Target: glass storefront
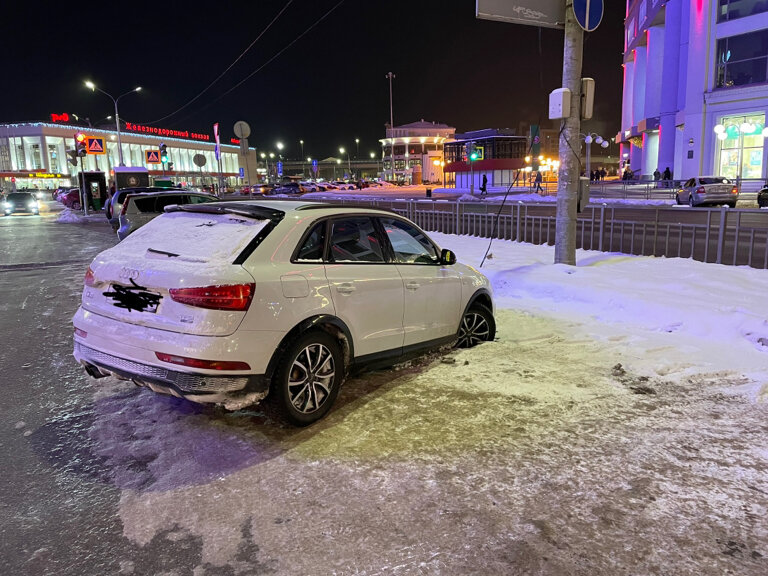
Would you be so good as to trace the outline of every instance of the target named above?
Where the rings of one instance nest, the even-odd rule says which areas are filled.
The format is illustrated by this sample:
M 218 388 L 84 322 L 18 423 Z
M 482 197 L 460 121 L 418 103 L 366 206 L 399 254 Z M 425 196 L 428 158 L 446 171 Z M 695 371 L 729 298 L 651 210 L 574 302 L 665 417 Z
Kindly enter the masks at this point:
M 739 178 L 746 179 L 758 179 L 763 177 L 763 151 L 764 143 L 763 130 L 765 126 L 765 113 L 758 114 L 722 117 L 716 128 L 718 142 L 716 160 L 718 175 L 733 179 Z

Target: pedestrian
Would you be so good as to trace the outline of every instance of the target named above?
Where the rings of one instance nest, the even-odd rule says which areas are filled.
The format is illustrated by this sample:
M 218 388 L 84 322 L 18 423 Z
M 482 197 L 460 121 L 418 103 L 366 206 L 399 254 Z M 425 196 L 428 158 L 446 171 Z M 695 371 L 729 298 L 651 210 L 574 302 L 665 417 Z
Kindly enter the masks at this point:
M 658 168 L 658 166 L 653 173 L 653 176 L 655 181 L 659 181 L 661 178 L 661 174 Z
M 541 185 L 543 179 L 542 178 L 542 172 L 538 171 L 535 178 L 535 187 L 534 192 L 539 192 L 543 191 L 543 189 Z
M 607 174 L 605 168 L 601 168 L 600 171 L 600 180 L 603 181 L 604 181 Z
M 665 182 L 665 187 L 671 187 L 672 173 L 669 167 L 667 166 L 664 171 L 663 174 L 662 178 Z
M 482 183 L 480 187 L 481 196 L 486 195 L 487 193 L 487 175 L 483 173 Z

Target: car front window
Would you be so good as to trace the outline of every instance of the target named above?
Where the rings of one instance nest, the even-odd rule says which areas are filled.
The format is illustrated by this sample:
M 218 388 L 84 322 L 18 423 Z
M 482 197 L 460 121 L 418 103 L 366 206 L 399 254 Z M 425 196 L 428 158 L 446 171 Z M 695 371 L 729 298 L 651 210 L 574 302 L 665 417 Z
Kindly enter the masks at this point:
M 396 262 L 401 263 L 430 264 L 435 264 L 439 262 L 439 257 L 436 249 L 429 239 L 417 228 L 399 220 L 390 218 L 382 218 L 381 220 L 390 243 L 394 250 Z

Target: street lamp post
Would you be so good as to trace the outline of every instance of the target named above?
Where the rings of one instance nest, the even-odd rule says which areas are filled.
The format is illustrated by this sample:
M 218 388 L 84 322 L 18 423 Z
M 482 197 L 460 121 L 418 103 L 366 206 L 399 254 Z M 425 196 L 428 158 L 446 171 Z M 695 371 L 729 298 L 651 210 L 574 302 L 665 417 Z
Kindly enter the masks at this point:
M 609 142 L 596 133 L 589 133 L 585 134 L 580 134 L 586 145 L 586 172 L 589 176 L 591 181 L 591 145 L 593 142 L 599 145 L 603 148 L 607 148 L 609 146 Z
M 395 180 L 394 150 L 394 134 L 393 111 L 392 84 L 392 80 L 396 77 L 392 72 L 388 72 L 386 76 L 389 80 L 390 104 L 390 129 L 392 133 L 392 136 L 390 140 L 390 144 L 391 148 L 390 153 L 391 159 L 392 180 Z
M 141 90 L 140 86 L 133 89 L 115 98 L 110 94 L 99 88 L 91 81 L 86 81 L 85 85 L 93 91 L 99 90 L 98 91 L 108 96 L 114 102 L 116 130 L 118 142 L 119 166 L 125 166 L 122 149 L 121 141 L 118 106 L 118 101 L 123 97 L 127 95 Z
M 304 142 L 303 140 L 299 140 L 300 145 L 301 149 L 302 167 L 302 177 L 304 177 L 305 166 L 304 161 Z
M 359 138 L 355 138 L 356 148 L 356 160 L 358 160 L 359 156 L 359 142 L 360 142 Z
M 347 150 L 348 164 L 348 175 L 350 179 L 352 178 L 351 165 L 350 157 L 348 152 Z M 345 148 L 340 146 L 339 151 L 342 155 L 343 156 L 345 152 Z

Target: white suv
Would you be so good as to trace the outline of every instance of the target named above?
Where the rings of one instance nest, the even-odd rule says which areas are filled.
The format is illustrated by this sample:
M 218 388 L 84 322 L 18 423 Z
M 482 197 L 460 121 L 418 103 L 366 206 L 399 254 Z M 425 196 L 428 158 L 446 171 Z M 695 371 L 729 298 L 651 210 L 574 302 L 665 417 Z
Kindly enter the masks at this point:
M 347 373 L 354 367 L 395 362 L 426 349 L 447 345 L 471 346 L 495 338 L 494 306 L 489 282 L 479 271 L 456 262 L 454 253 L 438 247 L 412 222 L 386 210 L 273 200 L 206 203 L 173 207 L 94 259 L 86 274 L 81 306 L 74 317 L 74 356 L 94 378 L 112 374 L 163 393 L 237 410 L 266 399 L 295 425 L 307 425 L 321 418 L 330 408 Z

